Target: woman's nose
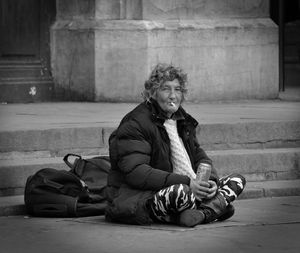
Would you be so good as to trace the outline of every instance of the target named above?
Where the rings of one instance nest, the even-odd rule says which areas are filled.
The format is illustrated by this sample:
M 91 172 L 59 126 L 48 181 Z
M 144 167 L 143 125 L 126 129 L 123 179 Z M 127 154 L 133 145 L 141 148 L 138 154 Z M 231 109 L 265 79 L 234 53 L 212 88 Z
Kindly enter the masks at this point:
M 176 97 L 176 94 L 175 89 L 170 89 L 169 97 L 174 98 Z

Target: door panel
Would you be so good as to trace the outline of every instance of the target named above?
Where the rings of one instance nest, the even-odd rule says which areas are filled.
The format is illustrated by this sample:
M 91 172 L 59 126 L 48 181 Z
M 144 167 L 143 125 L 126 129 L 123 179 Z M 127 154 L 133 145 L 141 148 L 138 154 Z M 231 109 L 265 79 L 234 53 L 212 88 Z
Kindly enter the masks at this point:
M 15 103 L 47 101 L 51 100 L 54 86 L 51 74 L 50 61 L 50 27 L 55 19 L 55 0 L 0 0 L 0 87 L 1 91 L 0 96 L 0 102 Z
M 22 57 L 38 58 L 40 50 L 39 44 L 40 45 L 39 33 L 40 19 L 39 15 L 40 11 L 40 0 L 0 0 L 1 20 L 0 40 L 1 50 L 1 57 L 5 57 L 24 58 Z

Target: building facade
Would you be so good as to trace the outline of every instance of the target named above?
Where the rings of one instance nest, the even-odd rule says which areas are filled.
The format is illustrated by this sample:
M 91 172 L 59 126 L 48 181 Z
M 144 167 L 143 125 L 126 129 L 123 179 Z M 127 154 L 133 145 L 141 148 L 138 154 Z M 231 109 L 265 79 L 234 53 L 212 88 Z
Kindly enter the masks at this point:
M 49 55 L 47 63 L 40 64 L 38 70 L 49 69 L 53 84 L 44 86 L 44 93 L 53 92 L 55 99 L 60 100 L 92 101 L 135 102 L 140 101 L 144 82 L 152 68 L 159 62 L 172 63 L 183 68 L 188 73 L 189 87 L 188 101 L 196 102 L 247 99 L 270 99 L 278 97 L 278 26 L 270 19 L 269 0 L 121 0 L 54 0 L 55 11 L 48 9 L 48 24 L 51 20 L 49 28 Z M 32 85 L 27 86 L 26 94 L 43 91 L 37 85 L 35 91 Z M 34 4 L 46 2 L 50 2 L 30 0 Z M 28 96 L 34 101 L 33 95 Z

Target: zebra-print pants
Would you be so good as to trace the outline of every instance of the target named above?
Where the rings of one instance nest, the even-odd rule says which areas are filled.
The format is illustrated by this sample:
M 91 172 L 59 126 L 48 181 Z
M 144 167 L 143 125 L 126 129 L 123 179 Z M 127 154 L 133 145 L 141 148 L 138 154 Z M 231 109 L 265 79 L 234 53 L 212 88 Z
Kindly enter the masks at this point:
M 196 199 L 189 186 L 182 184 L 176 184 L 163 189 L 157 192 L 153 197 L 148 203 L 151 209 L 154 218 L 162 222 L 175 223 L 177 218 L 178 214 L 187 209 L 196 209 L 200 204 Z M 219 193 L 224 196 L 226 204 L 228 204 L 236 199 L 240 195 L 243 190 L 246 183 L 245 178 L 240 175 L 235 173 L 224 177 L 220 179 L 220 185 L 218 189 Z

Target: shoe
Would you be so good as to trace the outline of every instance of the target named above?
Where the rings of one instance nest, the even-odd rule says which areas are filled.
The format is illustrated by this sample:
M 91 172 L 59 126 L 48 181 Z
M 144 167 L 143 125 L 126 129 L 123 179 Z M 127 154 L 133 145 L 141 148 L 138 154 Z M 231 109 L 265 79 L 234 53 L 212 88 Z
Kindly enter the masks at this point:
M 234 215 L 235 209 L 233 205 L 231 204 L 230 203 L 222 213 L 218 215 L 210 208 L 202 208 L 202 212 L 204 213 L 205 217 L 203 223 L 209 223 L 217 220 L 218 221 L 223 221 L 227 219 L 228 219 Z
M 231 204 L 229 204 L 226 208 L 226 209 L 223 214 L 220 215 L 217 219 L 218 221 L 222 221 L 226 220 L 230 218 L 234 215 L 235 211 L 235 209 L 233 205 Z
M 218 216 L 213 209 L 206 207 L 204 208 L 203 208 L 200 210 L 204 213 L 205 217 L 203 222 L 204 224 L 212 222 L 216 220 Z
M 204 222 L 205 218 L 205 217 L 204 213 L 200 210 L 194 209 L 187 209 L 185 210 L 179 214 L 178 221 L 177 223 L 182 226 L 189 227 L 193 227 Z
M 210 199 L 202 201 L 198 208 L 200 210 L 204 213 L 205 217 L 205 219 L 203 223 L 209 223 L 215 221 L 215 220 L 226 212 L 226 201 L 222 194 L 218 192 L 212 199 Z

